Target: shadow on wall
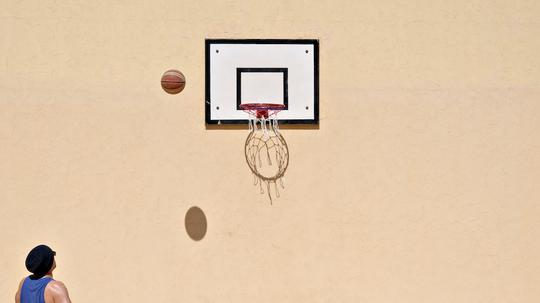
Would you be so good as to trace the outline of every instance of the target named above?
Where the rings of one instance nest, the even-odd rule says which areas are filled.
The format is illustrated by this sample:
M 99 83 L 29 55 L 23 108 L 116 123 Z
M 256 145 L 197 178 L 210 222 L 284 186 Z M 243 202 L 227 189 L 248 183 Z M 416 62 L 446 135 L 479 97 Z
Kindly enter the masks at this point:
M 185 219 L 185 225 L 186 231 L 188 235 L 191 239 L 195 241 L 199 241 L 203 239 L 207 231 L 207 220 L 205 215 L 203 211 L 198 207 L 194 206 L 189 209 L 186 214 Z

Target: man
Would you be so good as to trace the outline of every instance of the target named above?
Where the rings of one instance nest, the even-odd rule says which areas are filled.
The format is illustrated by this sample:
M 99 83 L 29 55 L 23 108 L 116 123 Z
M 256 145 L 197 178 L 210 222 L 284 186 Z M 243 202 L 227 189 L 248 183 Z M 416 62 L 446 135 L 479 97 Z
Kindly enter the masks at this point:
M 30 251 L 26 259 L 26 267 L 32 274 L 21 281 L 15 297 L 15 303 L 71 303 L 67 289 L 63 283 L 53 279 L 53 271 L 56 267 L 55 257 L 56 253 L 52 249 L 45 245 L 39 245 Z

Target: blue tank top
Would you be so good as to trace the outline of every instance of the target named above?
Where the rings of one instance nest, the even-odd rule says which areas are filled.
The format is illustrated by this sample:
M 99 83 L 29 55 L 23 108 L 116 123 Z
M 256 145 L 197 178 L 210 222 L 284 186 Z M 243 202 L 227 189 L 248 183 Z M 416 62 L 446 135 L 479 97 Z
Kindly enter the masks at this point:
M 46 286 L 50 282 L 54 280 L 50 277 L 46 276 L 39 279 L 31 279 L 29 276 L 25 279 L 21 288 L 21 292 L 20 303 L 45 303 L 45 299 L 44 294 Z

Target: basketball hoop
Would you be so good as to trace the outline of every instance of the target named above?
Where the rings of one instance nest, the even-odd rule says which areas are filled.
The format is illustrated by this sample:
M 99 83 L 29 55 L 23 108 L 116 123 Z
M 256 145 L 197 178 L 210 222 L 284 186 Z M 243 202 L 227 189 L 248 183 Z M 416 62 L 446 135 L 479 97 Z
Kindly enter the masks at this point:
M 242 104 L 240 106 L 241 109 L 250 114 L 250 116 L 254 116 L 257 118 L 261 118 L 263 117 L 267 119 L 272 116 L 276 115 L 277 113 L 285 108 L 285 105 L 281 104 L 261 103 L 248 103 Z
M 276 114 L 286 107 L 282 104 L 260 103 L 246 103 L 240 105 L 240 108 L 249 114 L 249 128 L 250 132 L 245 143 L 245 155 L 247 164 L 254 175 L 254 184 L 259 185 L 261 194 L 264 194 L 263 183 L 265 183 L 267 194 L 272 204 L 271 184 L 274 185 L 276 197 L 279 197 L 278 180 L 282 189 L 284 187 L 282 178 L 288 166 L 289 158 L 289 151 L 285 140 L 279 130 Z

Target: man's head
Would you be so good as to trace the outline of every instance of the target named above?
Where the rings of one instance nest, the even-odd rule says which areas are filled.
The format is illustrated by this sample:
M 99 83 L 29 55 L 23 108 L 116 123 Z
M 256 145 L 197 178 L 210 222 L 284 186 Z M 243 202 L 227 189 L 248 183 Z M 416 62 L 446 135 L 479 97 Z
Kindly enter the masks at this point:
M 42 277 L 51 272 L 56 267 L 54 257 L 56 254 L 52 249 L 45 245 L 39 245 L 32 249 L 29 253 L 27 257 L 25 262 L 26 268 L 38 278 Z

